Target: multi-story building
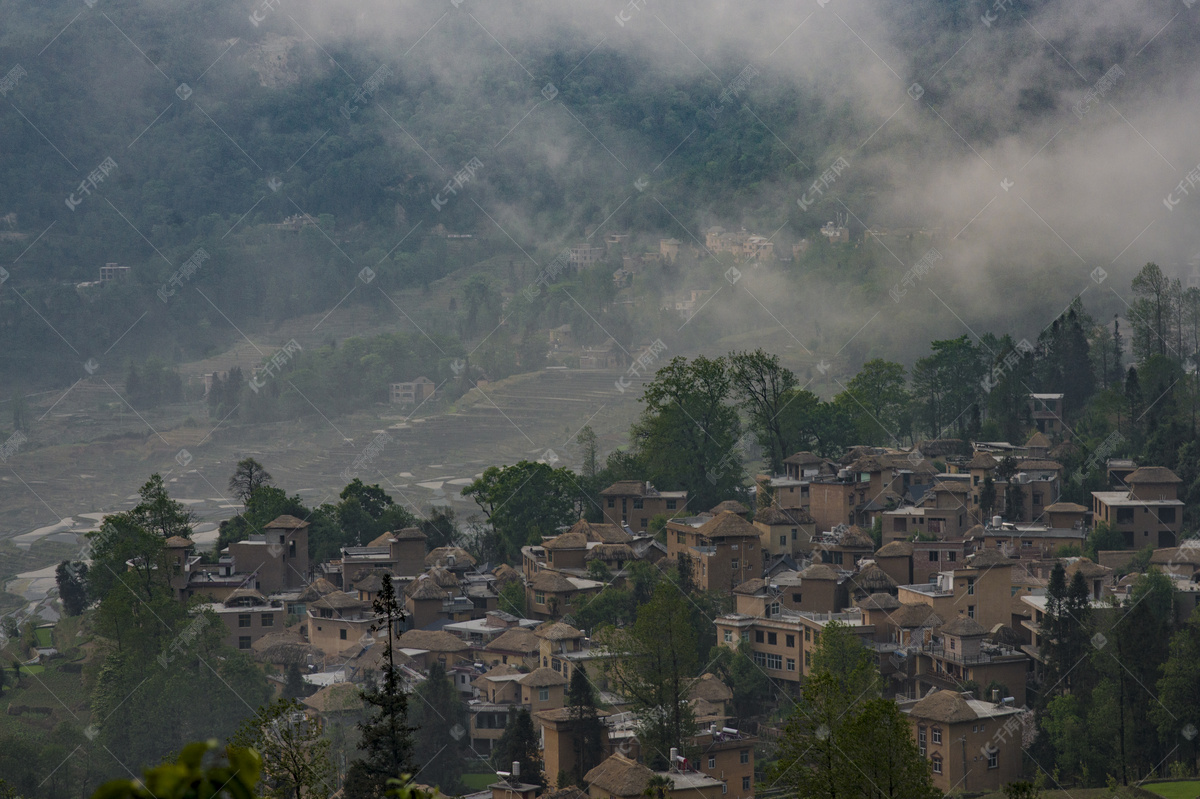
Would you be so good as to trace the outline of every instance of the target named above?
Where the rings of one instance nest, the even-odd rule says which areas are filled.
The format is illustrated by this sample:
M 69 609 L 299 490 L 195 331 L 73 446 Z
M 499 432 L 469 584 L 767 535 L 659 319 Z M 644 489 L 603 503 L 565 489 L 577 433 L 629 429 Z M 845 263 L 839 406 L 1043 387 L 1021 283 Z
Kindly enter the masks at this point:
M 1028 408 L 1031 419 L 1038 432 L 1054 436 L 1063 430 L 1063 403 L 1064 395 L 1060 393 L 1034 393 L 1029 395 L 1028 402 Z
M 668 558 L 681 563 L 685 558 L 690 560 L 692 581 L 701 590 L 729 590 L 761 573 L 763 561 L 759 548 L 760 530 L 741 516 L 727 511 L 712 517 L 702 516 L 668 521 L 666 527 Z
M 796 557 L 801 557 L 811 552 L 813 546 L 812 541 L 816 531 L 816 522 L 807 511 L 800 507 L 787 509 L 772 507 L 760 508 L 753 518 L 753 526 L 760 531 L 760 547 L 764 561 L 775 556 L 786 554 Z
M 901 709 L 906 713 L 921 755 L 930 761 L 934 786 L 946 793 L 957 791 L 973 793 L 996 791 L 1021 777 L 1022 735 L 1017 717 L 1025 711 L 1013 705 L 982 701 L 952 690 L 939 690 L 913 703 L 903 703 Z
M 996 550 L 985 549 L 969 557 L 966 563 L 954 570 L 938 572 L 934 582 L 899 586 L 897 597 L 903 604 L 928 604 L 944 622 L 949 622 L 960 616 L 973 619 L 989 630 L 998 624 L 1011 623 L 1012 571 L 1013 561 Z
M 229 551 L 232 561 L 233 574 L 253 576 L 247 584 L 256 584 L 258 589 L 267 594 L 304 587 L 309 580 L 308 522 L 289 515 L 282 515 L 264 526 L 262 534 L 252 534 L 248 539 L 230 544 Z M 203 581 L 192 579 L 201 585 Z
M 729 648 L 747 647 L 753 659 L 771 679 L 795 688 L 810 674 L 813 651 L 820 641 L 820 634 L 827 624 L 834 622 L 847 627 L 866 644 L 873 642 L 876 628 L 865 623 L 862 611 L 856 608 L 839 613 L 819 613 L 804 611 L 793 611 L 780 607 L 769 607 L 765 616 L 753 616 L 742 613 L 726 614 L 715 619 L 718 643 Z
M 687 509 L 687 491 L 660 492 L 648 482 L 634 481 L 620 481 L 601 491 L 604 519 L 606 523 L 619 527 L 627 525 L 636 532 L 644 532 L 653 518 L 660 515 L 673 516 Z
M 1125 478 L 1128 490 L 1092 492 L 1094 521 L 1106 523 L 1124 537 L 1127 548 L 1141 548 L 1148 545 L 1158 548 L 1169 548 L 1177 545 L 1182 523 L 1183 502 L 1177 497 L 1180 478 L 1167 467 L 1141 467 L 1129 473 Z

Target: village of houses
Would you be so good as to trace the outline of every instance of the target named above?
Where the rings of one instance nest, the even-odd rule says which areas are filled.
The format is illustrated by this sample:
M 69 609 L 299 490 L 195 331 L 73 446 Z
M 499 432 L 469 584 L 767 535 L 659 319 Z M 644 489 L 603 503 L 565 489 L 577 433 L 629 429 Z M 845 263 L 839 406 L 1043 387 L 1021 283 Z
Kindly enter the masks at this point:
M 395 652 L 407 686 L 416 686 L 433 663 L 443 664 L 468 706 L 470 747 L 487 758 L 515 709 L 528 708 L 540 731 L 546 776 L 558 799 L 585 794 L 555 781 L 574 766 L 565 696 L 572 670 L 583 666 L 600 691 L 610 757 L 585 775 L 591 799 L 636 799 L 655 775 L 639 758 L 634 719 L 626 701 L 604 682 L 603 653 L 570 616 L 607 586 L 589 577 L 589 563 L 601 560 L 619 588 L 636 560 L 664 569 L 687 558 L 696 589 L 732 593 L 732 611 L 713 620 L 717 643 L 747 649 L 778 691 L 795 695 L 806 678 L 823 629 L 832 622 L 847 626 L 876 657 L 886 693 L 901 705 L 941 790 L 993 791 L 1022 775 L 1021 737 L 994 735 L 1015 725 L 1044 669 L 1039 644 L 1047 579 L 1064 544 L 1082 546 L 1092 525 L 1104 521 L 1123 535 L 1127 549 L 1062 559 L 1069 578 L 1082 572 L 1096 609 L 1128 591 L 1132 577 L 1114 578 L 1140 548 L 1153 547 L 1152 560 L 1173 578 L 1180 620 L 1200 604 L 1200 548 L 1179 543 L 1182 519 L 1178 477 L 1165 467 L 1109 460 L 1107 490 L 1093 492 L 1090 507 L 1061 501 L 1065 447 L 1038 430 L 1023 444 L 931 440 L 908 451 L 855 446 L 834 462 L 803 451 L 786 458 L 786 474 L 759 475 L 751 509 L 733 500 L 712 508 L 691 508 L 686 492 L 660 491 L 646 481 L 617 482 L 602 491 L 603 523 L 581 521 L 521 551 L 521 562 L 486 568 L 460 547 L 428 548 L 418 528 L 390 531 L 327 562 L 309 562 L 306 522 L 286 515 L 221 552 L 218 564 L 203 564 L 191 541 L 177 537 L 167 541 L 177 566 L 173 584 L 179 598 L 206 597 L 227 629 L 227 644 L 281 668 L 295 663 L 319 690 L 304 700 L 311 713 L 344 725 L 362 714 L 359 686 L 384 661 L 372 604 L 385 573 L 396 581 L 406 614 Z M 780 732 L 761 720 L 731 718 L 731 687 L 707 673 L 698 675 L 690 696 L 701 732 L 685 745 L 697 755 L 669 770 L 673 796 L 744 799 L 755 795 L 755 754 Z M 980 517 L 981 491 L 1004 457 L 1016 459 L 1013 481 L 994 480 L 1000 508 L 1008 485 L 1020 486 L 1026 523 Z M 1038 427 L 1056 433 L 1059 395 L 1032 397 Z M 528 618 L 519 618 L 497 607 L 500 593 L 511 582 L 523 586 Z M 539 789 L 510 775 L 493 790 L 532 799 Z M 651 519 L 666 515 L 665 539 L 647 534 Z M 985 696 L 963 691 L 966 684 L 1006 686 Z M 878 520 L 883 528 L 879 546 L 867 532 Z

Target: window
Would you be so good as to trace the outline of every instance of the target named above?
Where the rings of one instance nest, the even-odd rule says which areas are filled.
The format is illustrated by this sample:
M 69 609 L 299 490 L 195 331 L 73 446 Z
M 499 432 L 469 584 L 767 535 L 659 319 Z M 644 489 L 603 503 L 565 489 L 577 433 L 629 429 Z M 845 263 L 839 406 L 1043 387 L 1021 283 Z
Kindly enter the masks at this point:
M 1117 511 L 1116 517 L 1117 524 L 1132 524 L 1134 521 L 1134 508 L 1118 508 Z
M 810 628 L 806 628 L 804 637 L 806 642 L 811 641 L 811 630 Z
M 779 546 L 786 546 L 787 542 L 787 538 L 786 534 L 779 536 Z
M 949 644 L 949 648 L 952 652 L 956 650 L 956 639 L 952 638 L 948 638 Z
M 677 532 L 677 544 L 686 544 L 686 534 L 682 532 Z
M 767 643 L 770 645 L 777 645 L 777 634 L 774 632 L 769 632 L 767 635 Z
M 932 743 L 939 746 L 942 742 L 942 733 L 941 729 L 937 727 L 931 728 Z
M 708 758 L 708 769 L 716 769 L 716 760 L 715 756 L 711 755 Z
M 666 510 L 677 510 L 677 500 L 670 499 L 666 501 Z
M 238 627 L 243 628 L 247 628 L 251 627 L 251 614 L 238 614 Z
M 614 508 L 615 506 L 615 500 L 612 498 L 608 498 L 607 503 L 607 507 L 610 508 Z
M 339 636 L 341 640 L 347 640 L 347 629 L 343 628 L 339 630 Z
M 535 604 L 545 605 L 545 595 L 543 591 L 538 591 L 534 593 L 534 598 Z
M 967 608 L 967 614 L 968 618 L 975 619 L 976 615 L 975 614 L 975 606 L 970 604 Z
M 732 643 L 733 637 L 732 631 L 726 630 L 723 637 L 725 643 Z
M 549 700 L 549 687 L 542 687 L 538 689 L 538 700 L 544 702 Z
M 975 578 L 969 577 L 966 581 L 966 591 L 967 595 L 975 595 Z
M 785 639 L 787 648 L 793 648 L 795 645 L 795 636 L 791 634 L 787 634 Z
M 802 593 L 792 593 L 792 599 L 793 603 L 798 604 L 802 602 Z
M 1162 507 L 1158 509 L 1158 521 L 1165 524 L 1170 524 L 1175 522 L 1175 507 Z
M 728 791 L 726 783 L 722 783 L 722 794 L 727 794 Z
M 289 557 L 296 557 L 296 543 L 294 539 L 289 542 Z
M 780 613 L 781 608 L 779 602 L 773 602 L 769 607 L 769 615 L 773 617 L 778 617 Z M 770 637 L 773 639 L 775 634 L 773 632 Z
M 241 636 L 238 640 L 238 648 L 241 650 L 247 650 L 251 648 L 251 636 Z
M 748 776 L 744 776 L 742 779 L 742 789 L 745 791 L 749 791 L 751 787 L 751 778 Z
M 782 657 L 777 654 L 768 654 L 766 657 L 766 664 L 767 668 L 775 670 L 782 670 Z
M 926 729 L 923 725 L 918 727 L 918 742 L 919 752 L 921 756 L 925 756 L 927 749 L 927 733 Z
M 798 534 L 797 528 L 792 528 L 791 531 L 791 539 L 796 542 Z
M 764 632 L 760 630 L 755 630 L 755 643 L 764 643 L 765 637 Z
M 644 505 L 644 502 L 642 498 L 635 498 L 633 501 L 633 509 L 643 509 Z
M 986 748 L 987 756 L 988 769 L 998 769 L 998 749 L 991 747 Z
M 833 554 L 834 562 L 835 564 L 842 565 L 844 561 L 843 562 L 843 557 L 844 553 L 840 551 L 835 551 Z
M 648 526 L 648 518 L 644 517 L 643 516 L 640 520 L 640 526 L 643 530 L 644 529 Z
M 743 630 L 741 633 L 741 641 L 744 643 L 749 643 L 750 638 L 750 634 L 748 630 Z
M 811 651 L 806 650 L 804 654 L 804 660 L 806 668 L 811 667 Z
M 261 615 L 261 626 L 266 627 L 273 627 L 274 614 L 267 613 Z
M 755 651 L 752 656 L 754 663 L 760 667 L 765 666 L 766 662 L 766 658 L 765 654 L 759 651 Z
M 934 755 L 932 759 L 932 769 L 933 773 L 941 775 L 943 773 L 942 764 L 942 759 L 939 755 Z
M 731 562 L 731 570 L 735 571 L 739 570 L 739 560 L 734 558 Z
M 793 658 L 787 658 L 786 661 L 786 670 L 792 672 L 796 672 L 796 660 Z
M 957 558 L 956 557 L 958 553 L 951 551 L 947 553 L 947 560 L 950 562 L 955 562 Z
M 935 562 L 939 560 L 939 556 L 937 551 L 931 550 L 928 554 L 928 561 Z

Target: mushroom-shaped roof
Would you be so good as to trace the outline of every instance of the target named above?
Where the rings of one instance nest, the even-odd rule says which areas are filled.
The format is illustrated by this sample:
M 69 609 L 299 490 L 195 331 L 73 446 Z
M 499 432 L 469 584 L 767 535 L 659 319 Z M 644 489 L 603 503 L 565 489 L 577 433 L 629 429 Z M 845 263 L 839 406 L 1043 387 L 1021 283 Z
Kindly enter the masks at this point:
M 761 578 L 753 578 L 740 584 L 733 589 L 733 594 L 752 596 L 764 592 L 768 585 L 767 581 Z
M 367 607 L 367 603 L 350 594 L 338 590 L 309 603 L 309 609 L 316 609 L 341 610 Z
M 448 567 L 450 558 L 454 558 L 454 569 L 466 569 L 476 566 L 476 559 L 462 548 L 453 546 L 444 546 L 433 549 L 427 554 L 424 562 L 427 567 L 439 566 Z
M 184 549 L 194 546 L 194 542 L 186 537 L 178 536 L 171 536 L 164 541 L 164 546 L 169 549 Z
M 897 587 L 897 582 L 885 572 L 876 564 L 871 564 L 860 570 L 852 579 L 856 587 L 869 593 L 887 592 Z
M 873 551 L 875 547 L 874 542 L 869 533 L 857 525 L 853 525 L 843 532 L 839 542 L 840 546 L 850 548 L 864 548 Z
M 712 673 L 705 673 L 693 685 L 688 695 L 688 699 L 701 699 L 714 703 L 721 703 L 731 700 L 733 696 L 732 690 L 721 680 Z
M 998 467 L 998 462 L 993 455 L 982 452 L 976 452 L 967 464 L 967 469 L 978 470 L 990 470 Z
M 942 626 L 939 630 L 942 634 L 960 637 L 981 637 L 987 635 L 988 630 L 976 621 L 964 615 L 960 615 L 955 619 L 948 623 Z
M 622 799 L 629 797 L 642 797 L 651 778 L 656 775 L 649 768 L 616 752 L 584 775 L 584 779 L 587 784 L 599 789 L 612 796 Z
M 893 541 L 879 548 L 875 553 L 875 558 L 904 557 L 912 557 L 914 550 L 913 543 L 905 541 Z
M 304 667 L 309 661 L 310 656 L 319 663 L 325 655 L 323 651 L 307 642 L 300 634 L 290 631 L 282 631 L 267 634 L 252 643 L 253 657 L 258 661 L 281 666 L 295 665 Z
M 629 544 L 598 544 L 590 548 L 585 556 L 585 561 L 597 560 L 608 561 L 625 561 L 637 559 L 637 554 Z
M 448 590 L 456 590 L 460 588 L 461 584 L 459 580 L 452 572 L 440 567 L 434 567 L 428 569 L 424 576 L 427 579 L 431 580 L 441 587 Z
M 697 532 L 710 539 L 734 537 L 747 538 L 760 538 L 760 531 L 743 517 L 730 511 L 725 511 L 718 514 L 698 528 Z
M 582 533 L 568 531 L 553 538 L 545 540 L 541 545 L 544 549 L 553 551 L 560 550 L 576 550 L 586 548 L 587 542 L 586 536 Z
M 1136 469 L 1125 478 L 1126 484 L 1141 483 L 1182 483 L 1181 479 L 1169 468 L 1160 466 L 1144 466 Z
M 407 540 L 414 540 L 427 541 L 426 534 L 418 527 L 413 526 L 407 527 L 389 534 L 391 538 L 398 541 Z
M 829 566 L 823 563 L 814 563 L 799 573 L 802 580 L 821 581 L 835 581 L 839 578 L 837 572 Z
M 556 622 L 546 622 L 535 628 L 534 632 L 539 638 L 552 641 L 561 640 L 578 639 L 583 637 L 583 633 L 579 630 L 563 622 L 560 621 Z
M 1085 513 L 1089 510 L 1084 506 L 1076 503 L 1060 501 L 1045 507 L 1044 510 L 1050 513 Z
M 574 591 L 578 588 L 559 572 L 543 568 L 530 582 L 530 587 L 537 591 L 559 593 Z
M 320 577 L 307 585 L 300 593 L 298 600 L 305 603 L 314 601 L 327 594 L 333 593 L 339 590 L 333 583 L 322 577 Z
M 971 555 L 967 559 L 967 565 L 971 568 L 983 569 L 988 568 L 1011 566 L 1015 563 L 1014 559 L 1010 558 L 998 549 L 987 548 L 978 551 Z
M 352 712 L 361 710 L 364 706 L 361 692 L 358 686 L 351 683 L 344 682 L 329 684 L 301 701 L 304 705 L 321 714 L 341 712 Z
M 912 706 L 910 710 L 910 715 L 921 718 L 949 724 L 977 719 L 977 715 L 960 693 L 948 690 L 935 690 Z
M 494 651 L 515 652 L 523 654 L 534 653 L 540 651 L 540 639 L 534 632 L 525 628 L 515 627 L 507 630 L 487 644 L 484 649 L 488 651 Z
M 359 591 L 370 593 L 378 593 L 382 587 L 382 579 L 384 572 L 372 571 L 357 580 L 354 584 L 354 588 Z
M 814 524 L 815 520 L 805 508 L 794 508 L 784 509 L 772 507 L 758 509 L 753 520 L 756 522 L 769 525 L 789 525 L 796 526 Z
M 422 579 L 413 580 L 406 588 L 405 593 L 408 598 L 417 601 L 446 599 L 450 596 L 449 592 L 437 584 L 435 580 L 422 575 Z
M 907 629 L 925 627 L 931 627 L 935 628 L 943 624 L 942 620 L 933 610 L 932 606 L 921 603 L 901 604 L 900 608 L 892 612 L 890 616 L 892 623 L 901 628 Z
M 1079 453 L 1079 447 L 1071 441 L 1063 441 L 1051 448 L 1047 453 L 1049 457 L 1060 461 L 1070 458 Z
M 858 601 L 857 606 L 862 609 L 869 610 L 890 611 L 900 608 L 901 604 L 897 598 L 889 593 L 873 593 Z
M 1025 443 L 1025 448 L 1035 448 L 1048 449 L 1051 445 L 1050 439 L 1043 433 L 1039 431 L 1035 431 Z
M 521 678 L 518 682 L 522 685 L 529 687 L 546 687 L 560 685 L 565 685 L 569 682 L 562 674 L 546 667 L 542 667 L 533 671 Z
M 801 466 L 808 465 L 818 465 L 828 463 L 825 459 L 809 451 L 800 451 L 784 459 L 783 463 L 791 465 L 797 465 Z
M 603 523 L 594 523 L 581 519 L 569 528 L 568 532 L 583 534 L 589 542 L 606 543 L 629 543 L 634 539 L 618 525 Z
M 466 651 L 469 647 L 463 640 L 446 631 L 410 630 L 402 634 L 396 641 L 396 647 L 403 649 L 417 649 L 445 653 L 454 653 Z
M 266 598 L 257 590 L 250 588 L 238 588 L 229 594 L 222 603 L 225 607 L 229 607 L 255 605 L 255 606 L 267 604 Z
M 302 529 L 308 527 L 309 523 L 294 516 L 284 514 L 278 517 L 265 525 L 264 529 L 283 529 L 287 530 Z
M 967 529 L 963 534 L 964 540 L 971 539 L 979 539 L 986 535 L 986 528 L 980 524 L 976 524 Z
M 749 513 L 749 509 L 743 504 L 736 500 L 727 500 L 718 504 L 708 511 L 714 516 L 723 512 L 730 512 L 742 515 Z
M 503 563 L 492 569 L 492 574 L 498 583 L 503 584 L 508 582 L 521 580 L 521 573 L 511 565 Z

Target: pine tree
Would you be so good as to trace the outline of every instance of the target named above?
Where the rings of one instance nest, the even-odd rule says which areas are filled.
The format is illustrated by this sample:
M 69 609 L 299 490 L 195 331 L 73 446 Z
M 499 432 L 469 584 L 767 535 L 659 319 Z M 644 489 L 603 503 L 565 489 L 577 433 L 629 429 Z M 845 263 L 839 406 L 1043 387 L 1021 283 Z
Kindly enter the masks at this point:
M 408 723 L 408 701 L 394 659 L 395 633 L 404 615 L 400 607 L 390 574 L 384 574 L 380 590 L 373 603 L 374 612 L 382 619 L 373 628 L 374 632 L 386 627 L 386 643 L 385 664 L 382 682 L 363 692 L 363 698 L 368 706 L 368 719 L 358 725 L 362 735 L 360 747 L 366 756 L 354 761 L 349 767 L 344 788 L 346 799 L 377 799 L 383 796 L 389 779 L 396 779 L 412 772 L 412 728 Z
M 467 741 L 467 720 L 466 709 L 443 665 L 435 662 L 430 666 L 425 680 L 416 688 L 411 717 L 412 728 L 417 733 L 414 738 L 413 758 L 421 766 L 420 777 L 423 782 L 440 788 L 444 794 L 452 795 L 460 780 L 463 762 L 463 750 Z
M 520 782 L 546 787 L 546 781 L 538 733 L 528 708 L 520 708 L 510 716 L 502 736 L 497 742 L 493 754 L 493 761 L 497 770 L 508 771 L 513 762 L 520 762 Z
M 608 739 L 606 726 L 597 712 L 596 693 L 584 667 L 581 663 L 573 671 L 568 689 L 567 706 L 572 723 L 572 741 L 575 757 L 575 769 L 570 776 L 577 785 L 583 785 L 583 776 L 603 760 Z

